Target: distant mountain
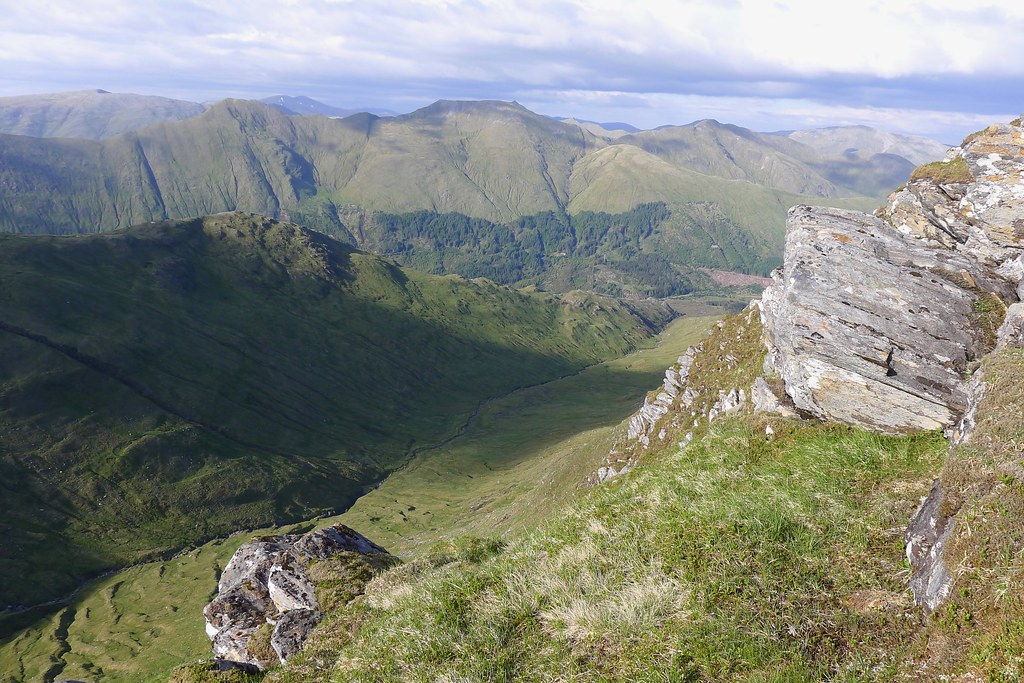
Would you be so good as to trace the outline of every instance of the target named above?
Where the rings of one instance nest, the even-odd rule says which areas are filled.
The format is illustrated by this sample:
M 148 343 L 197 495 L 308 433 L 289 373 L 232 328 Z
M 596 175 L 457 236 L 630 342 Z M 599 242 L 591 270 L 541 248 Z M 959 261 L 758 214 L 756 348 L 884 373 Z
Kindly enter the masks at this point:
M 382 116 L 392 116 L 397 114 L 389 110 L 374 108 L 355 109 L 335 107 L 305 96 L 276 95 L 258 100 L 275 107 L 286 113 L 304 115 L 315 114 L 335 118 L 341 118 L 364 112 Z
M 364 113 L 340 119 L 285 115 L 279 108 L 254 101 L 225 100 L 190 120 L 163 123 L 100 142 L 0 136 L 0 230 L 24 232 L 91 232 L 143 222 L 241 209 L 290 220 L 427 270 L 488 277 L 510 284 L 535 284 L 561 291 L 585 285 L 613 294 L 665 295 L 710 286 L 702 268 L 765 274 L 780 260 L 786 208 L 800 202 L 868 209 L 905 178 L 909 161 L 893 155 L 831 156 L 798 141 L 710 121 L 632 133 L 613 139 L 532 112 L 515 102 L 443 100 L 406 115 L 384 118 Z M 650 224 L 631 213 L 661 205 Z M 444 235 L 421 231 L 444 224 Z
M 850 190 L 839 187 L 805 163 L 794 151 L 796 146 L 792 145 L 787 149 L 762 135 L 741 127 L 712 120 L 704 120 L 683 126 L 667 126 L 619 138 L 616 143 L 636 146 L 676 166 L 717 177 L 742 180 L 775 190 L 801 195 L 825 198 L 856 194 Z
M 64 137 L 92 139 L 96 140 L 111 137 L 163 121 L 181 120 L 194 117 L 204 112 L 204 106 L 197 103 L 162 97 L 112 93 L 101 89 L 72 92 L 8 97 L 0 97 L 0 133 L 5 133 L 38 137 Z
M 591 121 L 572 118 L 560 118 L 561 122 L 577 125 L 591 133 L 600 137 L 605 137 L 610 139 L 614 139 L 630 133 L 639 132 L 641 129 L 626 123 L 618 122 L 610 122 L 602 123 Z
M 84 576 L 233 531 L 343 508 L 420 449 L 452 435 L 484 399 L 575 372 L 584 366 L 626 353 L 655 331 L 651 325 L 615 301 L 580 292 L 564 296 L 516 292 L 485 281 L 422 275 L 300 227 L 249 214 L 230 213 L 186 221 L 159 222 L 107 234 L 67 237 L 0 235 L 0 536 L 0 605 L 31 603 L 67 592 Z
M 941 159 L 951 147 L 925 137 L 896 134 L 877 130 L 866 126 L 847 126 L 804 130 L 785 133 L 786 137 L 806 145 L 825 155 L 836 157 L 866 156 L 885 154 L 902 157 L 915 166 L 921 165 Z

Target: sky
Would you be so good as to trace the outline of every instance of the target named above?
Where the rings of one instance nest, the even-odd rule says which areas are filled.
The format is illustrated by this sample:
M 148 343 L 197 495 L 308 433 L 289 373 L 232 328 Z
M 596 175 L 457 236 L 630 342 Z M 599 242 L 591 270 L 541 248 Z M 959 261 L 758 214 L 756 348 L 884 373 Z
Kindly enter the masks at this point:
M 338 107 L 411 111 L 439 99 L 512 99 L 539 113 L 605 122 L 619 121 L 646 128 L 712 118 L 762 131 L 860 124 L 957 143 L 968 133 L 1024 113 L 1024 1 L 966 2 L 962 0 L 704 0 L 655 2 L 639 0 L 51 0 L 0 0 L 0 96 L 98 88 L 206 102 L 229 97 L 258 98 L 279 94 L 308 96 Z

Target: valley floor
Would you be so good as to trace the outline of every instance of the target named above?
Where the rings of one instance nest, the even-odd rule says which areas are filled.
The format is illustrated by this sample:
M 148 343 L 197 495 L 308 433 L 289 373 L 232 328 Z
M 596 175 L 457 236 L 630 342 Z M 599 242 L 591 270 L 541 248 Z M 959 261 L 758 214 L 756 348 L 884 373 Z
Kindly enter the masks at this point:
M 575 375 L 519 391 L 485 404 L 457 438 L 422 454 L 339 517 L 283 528 L 288 533 L 341 520 L 400 556 L 410 559 L 439 541 L 459 533 L 498 534 L 543 520 L 574 497 L 577 484 L 599 465 L 611 445 L 620 423 L 636 409 L 645 392 L 657 385 L 665 369 L 726 310 L 698 303 L 660 335 L 656 346 L 587 369 Z M 44 617 L 0 645 L 0 681 L 79 679 L 98 682 L 133 681 L 166 681 L 169 670 L 180 662 L 209 656 L 201 611 L 216 589 L 216 577 L 235 549 L 252 535 L 245 533 L 206 544 L 167 562 L 139 565 L 85 585 L 70 605 Z

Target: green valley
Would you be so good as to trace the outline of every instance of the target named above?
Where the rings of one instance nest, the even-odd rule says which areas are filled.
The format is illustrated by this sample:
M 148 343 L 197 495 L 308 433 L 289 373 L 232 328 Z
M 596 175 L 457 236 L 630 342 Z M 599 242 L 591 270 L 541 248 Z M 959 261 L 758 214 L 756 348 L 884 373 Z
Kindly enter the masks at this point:
M 662 333 L 655 346 L 587 368 L 581 372 L 534 387 L 521 389 L 486 403 L 456 439 L 426 451 L 365 496 L 339 519 L 361 529 L 407 560 L 422 556 L 435 545 L 469 530 L 479 534 L 500 534 L 535 523 L 578 496 L 577 486 L 597 465 L 619 431 L 619 423 L 635 409 L 637 398 L 662 375 L 664 367 L 704 334 L 706 327 L 726 308 L 696 304 Z M 252 535 L 244 532 L 227 539 L 216 540 L 167 561 L 139 565 L 88 584 L 70 605 L 39 615 L 16 636 L 0 646 L 0 671 L 22 672 L 20 678 L 37 679 L 49 670 L 62 676 L 109 681 L 166 681 L 170 668 L 186 660 L 206 658 L 210 646 L 202 628 L 201 609 L 215 589 L 217 574 L 237 547 Z M 316 521 L 321 527 L 334 522 L 335 517 Z
M 5 236 L 0 242 L 0 458 L 4 544 L 0 550 L 1 604 L 30 605 L 66 594 L 84 578 L 103 570 L 158 557 L 238 529 L 307 518 L 343 509 L 418 451 L 447 439 L 486 399 L 577 372 L 583 367 L 625 354 L 648 340 L 671 315 L 666 309 L 647 305 L 642 316 L 613 300 L 579 292 L 562 296 L 512 291 L 488 281 L 423 275 L 299 227 L 236 212 L 182 222 L 161 222 L 99 235 L 72 237 Z

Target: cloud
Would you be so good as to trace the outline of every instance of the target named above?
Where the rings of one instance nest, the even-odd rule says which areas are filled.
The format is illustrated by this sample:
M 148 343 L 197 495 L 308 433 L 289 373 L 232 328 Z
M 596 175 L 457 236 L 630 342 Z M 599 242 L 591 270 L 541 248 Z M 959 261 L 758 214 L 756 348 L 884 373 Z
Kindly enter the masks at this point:
M 871 0 L 826 3 L 819 0 L 698 0 L 624 3 L 619 0 L 408 0 L 401 2 L 366 0 L 250 0 L 242 4 L 213 0 L 53 0 L 40 4 L 0 0 L 0 95 L 88 86 L 167 94 L 169 85 L 195 98 L 285 92 L 330 98 L 338 104 L 393 104 L 446 97 L 511 99 L 526 93 L 545 93 L 536 99 L 555 103 L 558 92 L 631 93 L 650 106 L 667 99 L 717 97 L 724 108 L 746 96 L 778 103 L 811 102 L 822 111 L 936 111 L 989 113 L 1024 109 L 1012 100 L 1024 81 L 1024 9 L 1007 0 L 971 4 L 950 0 L 911 3 Z

